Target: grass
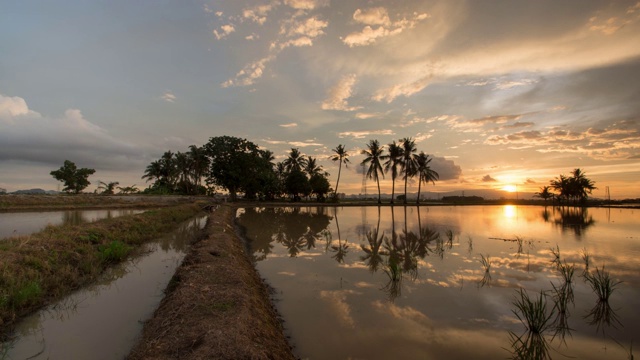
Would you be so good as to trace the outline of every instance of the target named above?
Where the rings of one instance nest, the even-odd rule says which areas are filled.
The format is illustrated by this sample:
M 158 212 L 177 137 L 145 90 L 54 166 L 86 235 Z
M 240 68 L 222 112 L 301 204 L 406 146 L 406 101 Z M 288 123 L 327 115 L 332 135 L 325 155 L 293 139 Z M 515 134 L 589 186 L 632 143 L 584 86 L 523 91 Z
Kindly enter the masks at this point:
M 554 314 L 553 310 L 548 311 L 546 295 L 542 291 L 537 298 L 531 299 L 526 291 L 522 287 L 514 298 L 513 304 L 516 308 L 513 312 L 521 323 L 525 326 L 525 331 L 522 335 L 518 335 L 510 330 L 509 335 L 512 351 L 511 352 L 514 359 L 550 359 L 550 349 L 549 344 L 545 336 L 553 327 L 553 323 L 551 320 Z
M 605 266 L 603 265 L 601 270 L 597 267 L 595 268 L 595 272 L 588 272 L 584 277 L 585 280 L 590 286 L 601 302 L 608 302 L 610 297 L 613 292 L 621 282 L 612 279 L 609 272 L 605 270 Z
M 490 272 L 491 266 L 491 260 L 489 255 L 485 256 L 481 254 L 480 253 L 481 258 L 480 261 L 482 265 L 484 270 L 484 274 L 482 279 L 480 280 L 478 286 L 482 287 L 487 284 L 491 284 L 490 283 L 492 279 Z
M 21 317 L 96 279 L 109 265 L 122 261 L 142 244 L 171 230 L 200 211 L 200 206 L 191 204 L 158 209 L 135 215 L 106 219 L 91 223 L 78 225 L 48 226 L 43 231 L 31 235 L 27 238 L 10 238 L 3 240 L 3 245 L 0 250 L 0 338 L 7 334 L 12 324 Z

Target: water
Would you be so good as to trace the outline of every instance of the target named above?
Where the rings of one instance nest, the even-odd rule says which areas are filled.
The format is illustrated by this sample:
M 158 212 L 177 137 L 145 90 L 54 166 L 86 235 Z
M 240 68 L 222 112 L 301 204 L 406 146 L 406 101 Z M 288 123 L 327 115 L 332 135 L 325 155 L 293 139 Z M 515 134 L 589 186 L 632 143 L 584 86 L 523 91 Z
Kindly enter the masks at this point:
M 575 268 L 572 284 L 574 300 L 568 302 L 565 331 L 558 325 L 545 331 L 544 341 L 553 359 L 568 356 L 581 359 L 627 359 L 632 344 L 640 340 L 640 215 L 637 209 L 562 209 L 508 206 L 427 207 L 261 208 L 239 209 L 237 222 L 244 228 L 260 273 L 276 291 L 276 303 L 297 356 L 310 359 L 442 359 L 486 359 L 509 358 L 514 349 L 509 333 L 526 338 L 525 327 L 514 314 L 518 289 L 524 288 L 532 299 L 545 290 L 551 312 L 553 286 L 560 289 L 563 282 L 550 249 L 560 249 L 560 260 Z M 623 281 L 613 292 L 607 306 L 598 306 L 598 298 L 581 276 L 584 269 L 582 254 L 589 253 L 591 271 L 604 266 L 614 279 Z M 490 265 L 488 272 L 482 264 L 483 257 Z
M 179 229 L 166 236 L 145 245 L 148 251 L 145 255 L 114 267 L 108 271 L 99 283 L 75 293 L 55 304 L 21 321 L 17 326 L 14 341 L 0 345 L 0 359 L 4 348 L 8 348 L 7 359 L 122 359 L 129 353 L 142 329 L 144 320 L 149 319 L 163 297 L 163 291 L 184 257 L 188 244 L 205 225 L 207 216 L 202 216 L 193 219 L 181 225 Z
M 12 236 L 22 236 L 31 234 L 39 231 L 43 229 L 48 225 L 75 225 L 83 223 L 92 222 L 106 218 L 110 218 L 141 213 L 147 210 L 121 209 L 112 209 L 108 210 L 70 210 L 60 211 L 4 213 L 0 211 L 0 239 Z

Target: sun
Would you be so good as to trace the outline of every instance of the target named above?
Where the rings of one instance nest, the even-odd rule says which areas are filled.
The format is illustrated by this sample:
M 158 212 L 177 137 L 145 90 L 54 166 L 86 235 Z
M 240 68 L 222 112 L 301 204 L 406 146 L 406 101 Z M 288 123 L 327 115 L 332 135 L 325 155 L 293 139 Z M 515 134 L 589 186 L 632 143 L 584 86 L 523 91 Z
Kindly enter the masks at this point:
M 516 185 L 506 185 L 501 189 L 507 192 L 515 192 L 517 189 Z

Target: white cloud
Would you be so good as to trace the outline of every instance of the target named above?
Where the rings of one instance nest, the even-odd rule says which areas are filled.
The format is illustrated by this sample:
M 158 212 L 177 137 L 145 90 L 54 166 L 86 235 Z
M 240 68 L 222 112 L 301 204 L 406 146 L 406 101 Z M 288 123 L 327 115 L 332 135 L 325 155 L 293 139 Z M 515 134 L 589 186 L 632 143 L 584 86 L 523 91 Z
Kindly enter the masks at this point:
M 176 99 L 176 97 L 172 92 L 168 91 L 161 96 L 161 99 L 167 102 L 173 103 Z
M 268 13 L 275 7 L 271 4 L 267 4 L 265 5 L 261 5 L 250 8 L 244 9 L 242 15 L 243 17 L 261 25 L 262 25 L 267 21 L 267 17 Z
M 13 123 L 13 119 L 14 117 L 30 115 L 31 116 L 40 116 L 39 114 L 30 110 L 27 105 L 25 100 L 19 97 L 7 97 L 0 94 L 0 120 L 3 120 L 9 123 Z
M 215 37 L 219 40 L 223 39 L 224 38 L 230 34 L 235 31 L 235 27 L 230 24 L 226 24 L 228 25 L 222 25 L 220 31 L 216 30 L 213 31 Z
M 386 130 L 364 131 L 349 131 L 337 133 L 340 138 L 349 137 L 353 138 L 354 139 L 360 139 L 373 135 L 394 135 L 396 134 L 392 131 L 394 130 L 384 129 Z
M 355 32 L 348 35 L 343 39 L 343 42 L 350 47 L 368 45 L 373 43 L 379 38 L 387 36 L 390 32 L 388 30 L 381 26 L 375 29 L 367 25 L 359 32 Z
M 368 9 L 364 10 L 358 9 L 353 13 L 353 18 L 356 22 L 368 25 L 381 25 L 388 26 L 391 22 L 388 15 L 387 9 L 380 7 L 377 7 Z
M 296 127 L 299 125 L 296 123 L 286 123 L 288 124 L 283 124 L 279 125 L 280 127 L 287 128 Z
M 272 61 L 274 58 L 273 56 L 269 56 L 254 62 L 248 65 L 242 70 L 237 73 L 234 79 L 230 79 L 225 82 L 221 85 L 223 88 L 237 86 L 246 86 L 254 84 L 256 80 L 262 77 L 266 66 L 268 62 Z
M 356 77 L 355 73 L 350 75 L 343 76 L 335 86 L 329 90 L 327 99 L 322 104 L 322 110 L 333 110 L 352 111 L 360 109 L 362 107 L 352 107 L 348 105 L 347 101 L 352 95 L 352 89 L 356 81 Z
M 284 4 L 285 4 L 295 9 L 300 10 L 312 10 L 319 7 L 327 6 L 330 2 L 327 0 L 284 0 Z
M 434 75 L 430 74 L 411 82 L 395 85 L 389 88 L 377 91 L 372 99 L 376 101 L 385 101 L 389 103 L 396 99 L 397 97 L 402 96 L 408 97 L 412 95 L 421 91 L 429 85 L 433 76 Z

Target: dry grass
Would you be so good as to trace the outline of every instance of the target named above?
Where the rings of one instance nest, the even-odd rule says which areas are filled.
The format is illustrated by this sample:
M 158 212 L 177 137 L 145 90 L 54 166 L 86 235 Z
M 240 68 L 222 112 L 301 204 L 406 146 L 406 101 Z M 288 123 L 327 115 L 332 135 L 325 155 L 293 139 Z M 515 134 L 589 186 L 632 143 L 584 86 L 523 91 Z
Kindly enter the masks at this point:
M 142 338 L 129 355 L 130 359 L 294 359 L 283 333 L 277 314 L 270 301 L 266 285 L 261 280 L 233 227 L 233 209 L 222 205 L 210 218 L 207 227 L 207 237 L 195 243 L 166 290 L 167 294 L 152 318 L 145 324 Z

